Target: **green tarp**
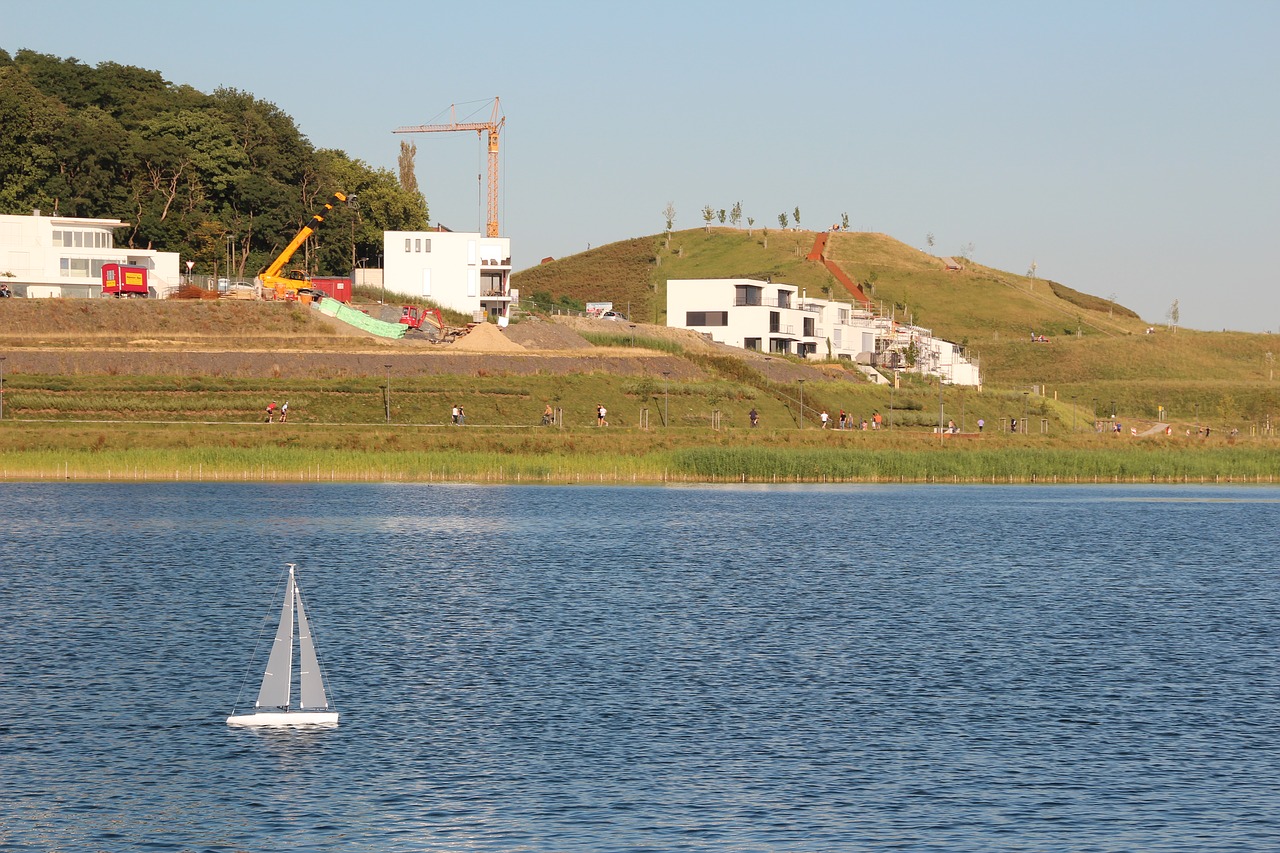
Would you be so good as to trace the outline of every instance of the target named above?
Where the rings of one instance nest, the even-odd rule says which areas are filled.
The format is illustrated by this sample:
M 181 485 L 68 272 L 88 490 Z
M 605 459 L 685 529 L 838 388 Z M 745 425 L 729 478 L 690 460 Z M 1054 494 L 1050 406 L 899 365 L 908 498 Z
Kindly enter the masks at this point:
M 408 326 L 400 323 L 390 323 L 371 317 L 363 312 L 343 304 L 335 299 L 325 298 L 318 302 L 312 302 L 313 307 L 326 315 L 337 319 L 355 327 L 385 338 L 402 339 L 408 330 Z

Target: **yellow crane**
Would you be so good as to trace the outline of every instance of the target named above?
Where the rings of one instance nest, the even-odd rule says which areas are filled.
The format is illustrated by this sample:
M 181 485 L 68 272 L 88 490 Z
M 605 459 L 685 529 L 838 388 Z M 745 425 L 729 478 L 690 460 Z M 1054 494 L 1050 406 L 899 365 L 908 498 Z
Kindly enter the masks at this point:
M 457 121 L 456 104 L 449 106 L 450 119 L 449 123 L 408 126 L 397 128 L 394 133 L 410 133 L 472 131 L 487 134 L 488 156 L 488 195 L 486 237 L 499 237 L 498 209 L 498 169 L 499 135 L 505 123 L 505 117 L 501 114 L 499 98 L 494 97 L 491 116 L 488 121 Z
M 286 274 L 281 274 L 285 266 L 296 252 L 324 221 L 326 216 L 334 207 L 347 201 L 347 196 L 341 192 L 335 192 L 331 198 L 325 203 L 322 210 L 316 213 L 285 248 L 259 276 L 257 280 L 265 290 L 274 290 L 277 299 L 296 297 L 298 289 L 310 288 L 310 279 L 304 270 L 291 270 Z

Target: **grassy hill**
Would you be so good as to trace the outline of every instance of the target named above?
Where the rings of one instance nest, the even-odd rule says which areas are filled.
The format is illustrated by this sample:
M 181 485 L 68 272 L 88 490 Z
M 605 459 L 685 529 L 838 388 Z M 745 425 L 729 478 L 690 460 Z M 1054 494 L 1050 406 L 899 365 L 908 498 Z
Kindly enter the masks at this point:
M 1145 333 L 1150 324 L 1128 308 L 1056 282 L 1031 278 L 962 260 L 963 270 L 947 271 L 942 259 L 880 233 L 830 233 L 826 254 L 861 286 L 879 311 L 932 329 L 938 336 L 960 343 L 980 359 L 989 382 L 1011 386 L 1088 381 L 1195 380 L 1251 382 L 1262 378 L 1275 342 L 1267 335 L 1159 329 L 1152 336 Z M 664 324 L 667 279 L 743 277 L 787 282 L 829 299 L 854 298 L 821 264 L 807 259 L 817 232 L 722 228 L 673 231 L 669 243 L 662 234 L 607 245 L 515 274 L 513 279 L 525 297 L 538 293 L 551 300 L 613 301 L 616 308 L 630 306 L 634 319 Z M 1030 344 L 1032 332 L 1050 337 L 1050 345 Z

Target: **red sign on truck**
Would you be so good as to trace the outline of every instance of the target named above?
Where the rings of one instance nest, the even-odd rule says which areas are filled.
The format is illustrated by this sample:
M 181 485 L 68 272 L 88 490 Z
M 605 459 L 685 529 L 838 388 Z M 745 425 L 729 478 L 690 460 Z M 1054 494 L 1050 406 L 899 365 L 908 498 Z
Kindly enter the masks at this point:
M 119 296 L 130 294 L 139 294 L 146 296 L 148 292 L 148 272 L 145 267 L 133 266 L 116 263 L 103 264 L 102 271 L 102 278 L 103 294 Z

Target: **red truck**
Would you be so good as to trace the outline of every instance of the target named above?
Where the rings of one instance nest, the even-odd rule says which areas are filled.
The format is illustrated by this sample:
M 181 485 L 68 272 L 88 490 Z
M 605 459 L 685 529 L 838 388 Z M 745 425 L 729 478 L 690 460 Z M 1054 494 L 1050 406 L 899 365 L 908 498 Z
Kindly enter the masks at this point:
M 139 295 L 146 297 L 148 293 L 148 270 L 143 267 L 114 263 L 103 264 L 102 271 L 102 291 L 104 296 L 109 295 L 120 297 Z

